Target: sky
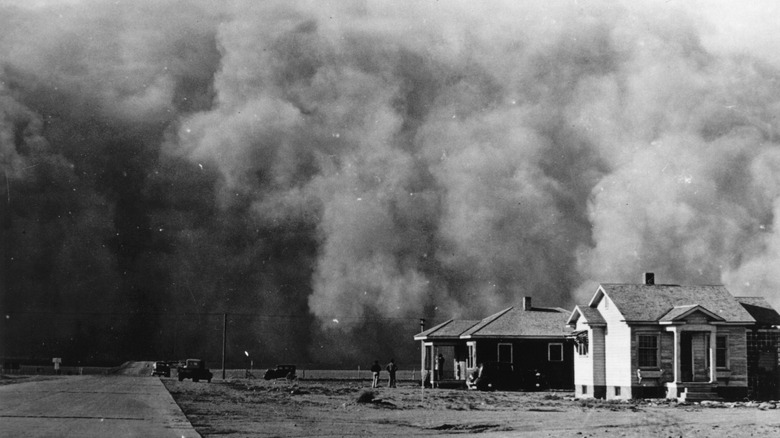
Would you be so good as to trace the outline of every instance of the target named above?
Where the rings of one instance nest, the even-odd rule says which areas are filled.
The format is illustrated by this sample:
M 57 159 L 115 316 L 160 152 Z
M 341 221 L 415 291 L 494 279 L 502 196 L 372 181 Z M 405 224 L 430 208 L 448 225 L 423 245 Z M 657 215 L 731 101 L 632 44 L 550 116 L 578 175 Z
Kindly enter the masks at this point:
M 241 361 L 250 350 L 259 363 L 290 362 L 343 366 L 390 359 L 415 364 L 420 317 L 430 325 L 451 318 L 481 319 L 532 296 L 536 305 L 570 308 L 589 299 L 599 282 L 639 282 L 643 272 L 654 272 L 658 283 L 725 285 L 734 295 L 761 296 L 780 309 L 780 143 L 780 59 L 774 2 L 622 2 L 312 1 L 231 1 L 217 6 L 204 0 L 124 1 L 0 1 L 0 309 L 5 316 L 0 355 L 45 358 L 57 355 L 84 363 L 186 356 L 219 357 L 223 323 L 228 327 L 228 360 Z

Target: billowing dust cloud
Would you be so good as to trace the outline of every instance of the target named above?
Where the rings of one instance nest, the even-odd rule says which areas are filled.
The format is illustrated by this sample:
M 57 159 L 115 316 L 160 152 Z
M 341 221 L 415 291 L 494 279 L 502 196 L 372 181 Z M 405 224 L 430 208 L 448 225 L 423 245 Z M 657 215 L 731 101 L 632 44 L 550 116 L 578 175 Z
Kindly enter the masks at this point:
M 7 321 L 28 318 L 27 326 L 11 325 L 4 346 L 16 355 L 44 355 L 52 348 L 92 360 L 123 355 L 178 355 L 200 348 L 217 355 L 222 312 L 230 315 L 232 350 L 262 349 L 265 360 L 355 364 L 392 356 L 413 363 L 418 318 L 438 323 L 451 317 L 481 318 L 532 295 L 538 305 L 568 307 L 592 294 L 594 282 L 637 281 L 641 272 L 652 271 L 667 283 L 724 283 L 733 293 L 764 296 L 780 308 L 776 212 L 780 190 L 780 149 L 777 144 L 780 74 L 774 65 L 748 53 L 714 53 L 702 43 L 697 20 L 681 11 L 649 6 L 513 2 L 489 4 L 422 2 L 237 2 L 218 8 L 204 2 L 167 1 L 133 5 L 74 2 L 58 6 L 2 7 L 0 41 L 0 163 L 4 172 L 2 267 L 0 284 Z M 64 320 L 40 321 L 37 311 L 68 314 Z M 35 347 L 13 341 L 29 331 Z

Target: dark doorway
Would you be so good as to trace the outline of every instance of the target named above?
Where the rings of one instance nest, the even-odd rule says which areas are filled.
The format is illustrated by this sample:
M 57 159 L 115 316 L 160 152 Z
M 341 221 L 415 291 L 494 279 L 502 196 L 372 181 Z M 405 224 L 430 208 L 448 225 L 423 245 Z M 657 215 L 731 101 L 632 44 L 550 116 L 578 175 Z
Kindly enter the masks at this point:
M 680 332 L 680 359 L 681 381 L 685 382 L 689 382 L 693 381 L 693 362 L 692 333 L 688 332 Z

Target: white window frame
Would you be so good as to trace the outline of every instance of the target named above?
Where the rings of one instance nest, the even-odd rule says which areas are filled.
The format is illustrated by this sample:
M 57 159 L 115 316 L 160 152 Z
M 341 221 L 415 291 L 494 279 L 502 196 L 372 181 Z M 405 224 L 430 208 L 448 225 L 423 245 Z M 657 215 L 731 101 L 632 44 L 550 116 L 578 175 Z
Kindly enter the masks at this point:
M 637 367 L 640 369 L 657 369 L 660 367 L 661 344 L 660 334 L 656 332 L 640 332 L 636 334 L 636 349 Z M 655 337 L 656 341 L 656 356 L 655 365 L 650 366 L 646 365 L 640 365 L 640 339 L 642 336 Z
M 563 343 L 548 343 L 548 362 L 563 362 L 564 360 L 564 354 Z M 558 360 L 553 360 L 552 357 L 551 353 L 552 349 L 553 346 L 557 346 L 559 348 L 560 352 L 560 359 Z
M 514 363 L 513 350 L 513 343 L 499 342 L 497 345 L 497 353 L 496 357 L 498 362 L 505 362 L 501 360 L 502 358 L 500 353 L 501 351 L 501 347 L 504 346 L 509 346 L 509 354 L 510 358 L 509 363 Z
M 467 342 L 467 368 L 475 368 L 477 365 L 477 355 L 476 342 Z
M 579 356 L 584 357 L 589 357 L 590 339 L 590 333 L 578 336 L 575 346 L 576 351 Z M 584 338 L 585 342 L 581 342 Z

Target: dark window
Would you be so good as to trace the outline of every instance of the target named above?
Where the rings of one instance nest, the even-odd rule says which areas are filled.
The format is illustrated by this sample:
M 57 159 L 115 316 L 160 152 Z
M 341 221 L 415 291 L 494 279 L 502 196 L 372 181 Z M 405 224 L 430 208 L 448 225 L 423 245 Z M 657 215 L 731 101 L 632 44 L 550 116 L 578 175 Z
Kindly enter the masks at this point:
M 615 388 L 614 386 L 614 395 L 616 396 L 620 396 L 621 394 L 621 387 L 616 386 Z
M 587 385 L 583 385 L 582 384 L 581 389 L 582 394 L 587 394 L 588 388 L 588 386 Z
M 549 343 L 548 346 L 548 360 L 551 362 L 559 362 L 563 361 L 563 344 L 557 343 Z
M 720 368 L 728 368 L 728 337 L 724 335 L 719 335 L 716 339 L 716 366 Z
M 432 346 L 426 344 L 425 349 L 425 369 L 430 371 L 431 367 L 431 358 Z
M 638 367 L 658 367 L 658 335 L 640 335 L 638 337 Z
M 512 352 L 512 344 L 506 343 L 498 343 L 498 362 L 506 362 L 510 363 L 513 361 Z

